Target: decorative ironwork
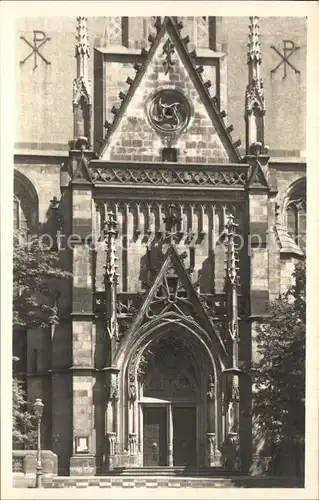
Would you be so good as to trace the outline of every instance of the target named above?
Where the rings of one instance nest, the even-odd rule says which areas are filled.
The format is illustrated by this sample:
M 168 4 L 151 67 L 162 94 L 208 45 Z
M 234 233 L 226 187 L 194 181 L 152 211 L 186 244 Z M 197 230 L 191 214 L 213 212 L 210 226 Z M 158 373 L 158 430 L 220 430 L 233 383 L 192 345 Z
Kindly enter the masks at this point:
M 165 59 L 163 63 L 165 71 L 165 75 L 173 68 L 176 63 L 173 61 L 172 57 L 175 52 L 175 48 L 174 45 L 170 39 L 171 38 L 167 38 L 167 39 L 163 46 L 163 54 L 167 55 L 166 56 Z
M 185 95 L 175 89 L 162 89 L 154 94 L 148 99 L 147 108 L 147 114 L 150 124 L 158 133 L 168 135 L 175 135 L 185 129 L 189 121 L 191 113 L 191 109 L 190 104 Z
M 220 169 L 216 170 L 211 168 L 196 169 L 168 168 L 162 167 L 148 168 L 106 167 L 93 167 L 90 168 L 93 182 L 103 182 L 109 184 L 125 184 L 168 185 L 172 184 L 179 185 L 213 186 L 245 186 L 247 179 L 247 173 L 236 169 L 232 170 Z

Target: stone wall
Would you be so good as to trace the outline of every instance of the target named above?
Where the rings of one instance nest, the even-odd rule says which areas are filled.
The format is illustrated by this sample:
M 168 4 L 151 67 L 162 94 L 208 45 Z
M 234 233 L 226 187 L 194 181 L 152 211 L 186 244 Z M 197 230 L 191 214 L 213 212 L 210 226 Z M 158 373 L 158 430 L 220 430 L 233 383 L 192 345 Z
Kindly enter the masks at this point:
M 73 294 L 70 287 L 65 289 L 60 302 L 63 312 L 60 323 L 50 332 L 28 332 L 27 348 L 28 396 L 30 401 L 40 396 L 44 401 L 43 439 L 59 457 L 59 471 L 65 475 L 69 472 L 70 458 L 75 452 L 75 436 L 89 436 L 90 451 L 98 457 L 96 462 L 90 458 L 89 469 L 83 457 L 72 462 L 73 472 L 93 471 L 105 455 L 105 373 L 101 370 L 110 363 L 110 344 L 103 319 L 92 320 L 93 315 L 87 318 L 73 316 L 73 327 L 70 313 L 73 299 L 73 312 L 92 314 L 92 289 L 104 290 L 103 277 L 105 261 L 105 247 L 100 242 L 97 248 L 97 268 L 95 277 L 90 253 L 81 246 L 61 254 L 65 266 L 74 271 Z M 16 149 L 22 153 L 47 152 L 46 156 L 21 154 L 15 158 L 15 168 L 33 184 L 38 197 L 40 226 L 43 232 L 52 230 L 50 219 L 50 200 L 55 196 L 60 199 L 60 170 L 67 162 L 68 141 L 72 138 L 72 82 L 75 75 L 74 45 L 76 19 L 58 17 L 20 19 L 17 23 L 17 124 Z M 277 156 L 300 156 L 305 147 L 305 22 L 295 18 L 262 18 L 260 22 L 267 112 L 265 141 Z M 105 159 L 124 161 L 161 161 L 162 143 L 149 126 L 143 111 L 145 98 L 160 85 L 181 87 L 190 96 L 195 112 L 190 128 L 175 145 L 179 151 L 179 160 L 188 163 L 225 163 L 229 159 L 189 77 L 177 55 L 175 69 L 168 77 L 164 75 L 162 61 L 156 56 L 149 68 L 105 154 Z M 224 92 L 223 107 L 228 103 L 228 123 L 234 123 L 236 136 L 244 140 L 244 100 L 246 81 L 246 50 L 248 31 L 248 18 L 222 18 L 217 32 L 219 47 L 225 54 L 222 58 L 221 83 Z M 278 247 L 266 247 L 247 253 L 247 248 L 243 248 L 240 267 L 241 292 L 247 294 L 250 282 L 253 311 L 256 316 L 263 314 L 268 296 L 273 299 L 290 285 L 294 261 L 290 258 L 280 259 Z M 292 182 L 305 176 L 304 165 L 277 161 L 271 164 L 270 175 L 279 194 L 254 196 L 250 203 L 252 217 L 250 221 L 243 207 L 242 230 L 262 234 L 263 240 L 276 222 L 276 203 L 280 206 L 277 222 L 284 223 L 282 209 L 287 191 Z M 199 218 L 191 229 L 206 233 L 202 241 L 196 245 L 194 279 L 201 278 L 201 291 L 223 293 L 225 269 L 223 245 L 211 247 L 212 221 L 205 211 L 201 223 Z M 134 223 L 133 213 L 128 210 L 127 219 L 119 212 L 123 225 L 118 229 L 129 236 L 126 252 L 118 248 L 120 291 L 138 292 L 142 289 L 141 268 L 146 255 L 146 245 L 141 236 L 135 239 L 133 232 Z M 73 214 L 70 190 L 63 190 L 61 206 L 65 234 L 79 231 L 82 235 L 91 230 L 92 197 L 76 186 L 73 199 Z M 123 90 L 127 76 L 135 76 L 132 64 L 109 61 L 105 66 L 104 109 L 107 120 L 113 118 L 110 110 L 118 101 L 118 93 Z M 42 50 L 50 65 L 39 59 L 37 68 L 33 71 L 33 57 L 20 66 L 19 62 L 29 54 L 29 47 L 19 36 L 32 40 L 33 30 L 43 31 L 51 39 L 44 44 Z M 301 73 L 296 73 L 288 66 L 287 77 L 283 79 L 283 66 L 271 74 L 279 59 L 271 45 L 282 51 L 282 42 L 288 39 L 301 46 L 291 57 L 291 61 Z M 254 325 L 242 320 L 240 328 L 242 338 L 240 362 L 256 357 Z M 105 43 L 105 17 L 88 19 L 91 49 Z M 129 50 L 142 47 L 138 22 L 148 34 L 149 26 L 142 20 L 133 19 L 130 25 Z M 243 424 L 244 450 L 250 456 L 251 421 L 247 417 Z M 246 385 L 242 405 L 248 411 L 251 403 L 250 386 Z M 214 69 L 204 65 L 207 77 L 212 81 L 212 96 L 216 85 Z M 107 203 L 118 195 L 112 190 L 103 200 Z M 185 24 L 183 35 L 190 29 L 190 38 L 193 25 L 190 21 Z M 215 233 L 222 229 L 223 223 L 215 221 Z M 178 200 L 183 204 L 186 197 L 181 189 Z M 185 239 L 178 246 L 180 253 L 186 248 Z M 93 78 L 93 56 L 90 60 L 89 71 Z M 144 214 L 140 214 L 140 224 L 146 226 Z M 37 369 L 34 369 L 35 350 L 37 350 Z M 198 198 L 203 195 L 198 185 Z M 224 196 L 229 201 L 229 193 L 225 191 Z M 184 264 L 189 265 L 189 253 Z M 79 370 L 72 373 L 72 365 Z M 210 202 L 216 202 L 212 193 Z M 160 45 L 158 55 L 163 53 Z
M 37 18 L 31 17 L 18 20 L 16 26 L 16 104 L 17 122 L 16 145 L 18 150 L 31 151 L 67 151 L 67 145 L 72 136 L 72 83 L 75 76 L 75 62 L 74 55 L 76 19 L 64 17 Z M 300 156 L 300 152 L 305 150 L 306 82 L 306 22 L 305 18 L 279 17 L 261 17 L 260 22 L 263 62 L 262 72 L 264 81 L 267 110 L 266 125 L 266 142 L 277 156 Z M 229 17 L 218 18 L 217 45 L 226 55 L 223 59 L 227 64 L 222 84 L 227 83 L 229 123 L 234 125 L 237 136 L 244 142 L 244 100 L 247 77 L 246 56 L 249 18 L 245 17 Z M 106 34 L 108 23 L 105 17 L 88 18 L 89 41 L 92 56 L 89 62 L 89 72 L 93 81 L 93 55 L 94 47 L 109 47 L 110 52 L 131 51 L 148 44 L 147 39 L 148 33 L 155 30 L 149 27 L 150 19 L 130 19 L 130 31 L 129 48 L 117 45 L 118 48 L 110 47 Z M 19 64 L 32 51 L 26 42 L 18 37 L 23 36 L 33 44 L 34 30 L 42 31 L 49 39 L 39 51 L 52 64 L 48 65 L 38 57 L 38 67 L 34 70 L 34 58 L 30 58 L 23 64 Z M 123 89 L 123 84 L 128 75 L 126 69 L 116 63 L 109 81 L 107 113 L 118 92 Z M 275 73 L 270 73 L 282 60 L 271 46 L 276 47 L 283 54 L 283 40 L 291 41 L 300 48 L 293 53 L 289 60 L 300 73 L 295 73 L 291 67 L 287 67 L 287 76 L 283 80 L 284 72 L 283 64 Z M 192 44 L 192 26 L 186 22 L 182 34 L 189 35 Z M 224 99 L 223 108 L 227 104 Z

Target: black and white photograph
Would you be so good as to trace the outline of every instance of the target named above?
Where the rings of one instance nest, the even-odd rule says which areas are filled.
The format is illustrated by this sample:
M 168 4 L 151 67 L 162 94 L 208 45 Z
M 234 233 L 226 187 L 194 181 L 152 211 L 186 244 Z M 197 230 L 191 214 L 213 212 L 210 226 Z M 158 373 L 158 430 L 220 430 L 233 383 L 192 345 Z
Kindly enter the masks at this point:
M 318 77 L 318 58 L 309 40 L 319 22 L 318 2 L 5 2 L 2 9 L 1 45 L 5 44 L 5 29 L 10 29 L 6 59 L 1 59 L 1 102 L 7 110 L 1 113 L 1 153 L 1 175 L 3 192 L 1 237 L 7 249 L 2 251 L 2 312 L 4 320 L 1 340 L 2 392 L 1 414 L 6 412 L 2 433 L 3 498 L 54 498 L 58 488 L 59 498 L 94 498 L 263 498 L 318 498 L 318 251 L 312 248 L 318 240 L 318 164 L 311 146 L 318 142 L 318 123 L 311 122 L 311 107 L 318 109 Z M 2 84 L 12 90 L 9 98 Z

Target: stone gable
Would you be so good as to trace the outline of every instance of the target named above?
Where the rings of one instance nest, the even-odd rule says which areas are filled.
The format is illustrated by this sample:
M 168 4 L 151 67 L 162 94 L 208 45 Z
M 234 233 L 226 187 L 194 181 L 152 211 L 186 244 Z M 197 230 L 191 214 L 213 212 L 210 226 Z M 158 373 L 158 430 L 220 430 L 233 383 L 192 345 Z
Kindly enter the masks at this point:
M 178 149 L 178 162 L 193 163 L 228 163 L 230 159 L 199 95 L 190 75 L 184 65 L 177 51 L 176 47 L 172 58 L 175 64 L 167 74 L 165 74 L 163 47 L 169 35 L 166 33 L 159 44 L 155 53 L 119 124 L 111 137 L 102 157 L 103 160 L 120 161 L 136 161 L 157 162 L 162 160 L 162 150 L 165 146 L 161 138 L 153 129 L 148 120 L 146 110 L 146 101 L 152 93 L 163 88 L 176 89 L 184 93 L 188 99 L 193 110 L 190 122 L 185 131 L 173 141 L 172 147 Z M 212 81 L 213 90 L 216 84 Z

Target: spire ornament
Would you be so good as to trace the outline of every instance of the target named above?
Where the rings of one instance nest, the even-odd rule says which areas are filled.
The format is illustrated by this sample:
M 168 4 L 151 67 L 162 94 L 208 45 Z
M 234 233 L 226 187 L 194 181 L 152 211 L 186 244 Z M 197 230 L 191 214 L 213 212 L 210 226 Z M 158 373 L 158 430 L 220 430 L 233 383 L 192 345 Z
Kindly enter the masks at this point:
M 225 229 L 227 255 L 226 278 L 226 287 L 228 312 L 227 314 L 228 332 L 230 341 L 229 345 L 232 362 L 230 367 L 225 369 L 223 373 L 224 377 L 224 387 L 225 409 L 227 413 L 227 432 L 225 442 L 225 449 L 227 450 L 225 458 L 229 468 L 236 470 L 241 470 L 240 439 L 240 382 L 239 378 L 241 371 L 239 368 L 239 338 L 238 315 L 238 289 L 239 285 L 238 270 L 238 261 L 235 243 L 236 231 L 237 225 L 234 220 L 234 216 L 229 214 Z
M 229 214 L 225 229 L 227 254 L 226 267 L 226 288 L 228 308 L 228 332 L 233 344 L 232 349 L 232 360 L 233 368 L 238 368 L 238 344 L 239 340 L 238 317 L 238 289 L 239 285 L 238 268 L 238 258 L 235 245 L 236 229 L 239 225 L 234 222 L 234 216 Z
M 76 61 L 76 77 L 73 81 L 73 106 L 74 136 L 75 144 L 80 138 L 85 139 L 87 149 L 90 147 L 91 133 L 92 97 L 91 84 L 88 71 L 88 60 L 90 56 L 89 40 L 86 17 L 77 17 L 75 53 Z
M 251 16 L 250 18 L 249 33 L 248 37 L 249 41 L 248 43 L 247 62 L 249 65 L 251 61 L 257 62 L 256 63 L 260 64 L 262 59 L 260 47 L 259 34 L 260 36 L 259 27 L 259 16 Z
M 235 247 L 235 243 L 236 229 L 239 225 L 234 222 L 234 217 L 231 213 L 228 217 L 228 220 L 225 227 L 227 232 L 227 249 L 228 253 L 227 258 L 227 278 L 230 284 L 238 287 L 239 283 L 237 272 L 238 268 L 237 266 L 238 262 L 236 249 Z
M 88 77 L 88 60 L 90 57 L 89 39 L 88 35 L 87 22 L 87 17 L 77 17 L 76 35 L 75 56 L 77 60 L 77 76 L 81 76 L 87 79 Z
M 109 213 L 106 223 L 105 233 L 106 247 L 105 285 L 106 299 L 106 312 L 107 330 L 111 339 L 118 339 L 117 307 L 117 295 L 118 275 L 116 272 L 117 268 L 116 264 L 117 258 L 116 256 L 115 241 L 117 234 L 117 224 L 113 213 Z
M 246 154 L 253 154 L 250 150 L 252 144 L 258 142 L 262 143 L 262 150 L 264 147 L 264 126 L 265 104 L 263 82 L 260 73 L 262 58 L 260 46 L 259 17 L 251 15 L 249 28 L 247 60 L 248 68 L 248 83 L 246 87 L 245 100 L 246 141 Z
M 106 259 L 106 274 L 108 279 L 110 283 L 117 283 L 117 279 L 116 268 L 117 270 L 116 261 L 117 261 L 115 245 L 115 241 L 117 233 L 116 229 L 117 227 L 117 223 L 114 217 L 114 214 L 110 212 L 108 215 L 108 219 L 106 222 L 106 228 L 105 232 L 107 248 Z

